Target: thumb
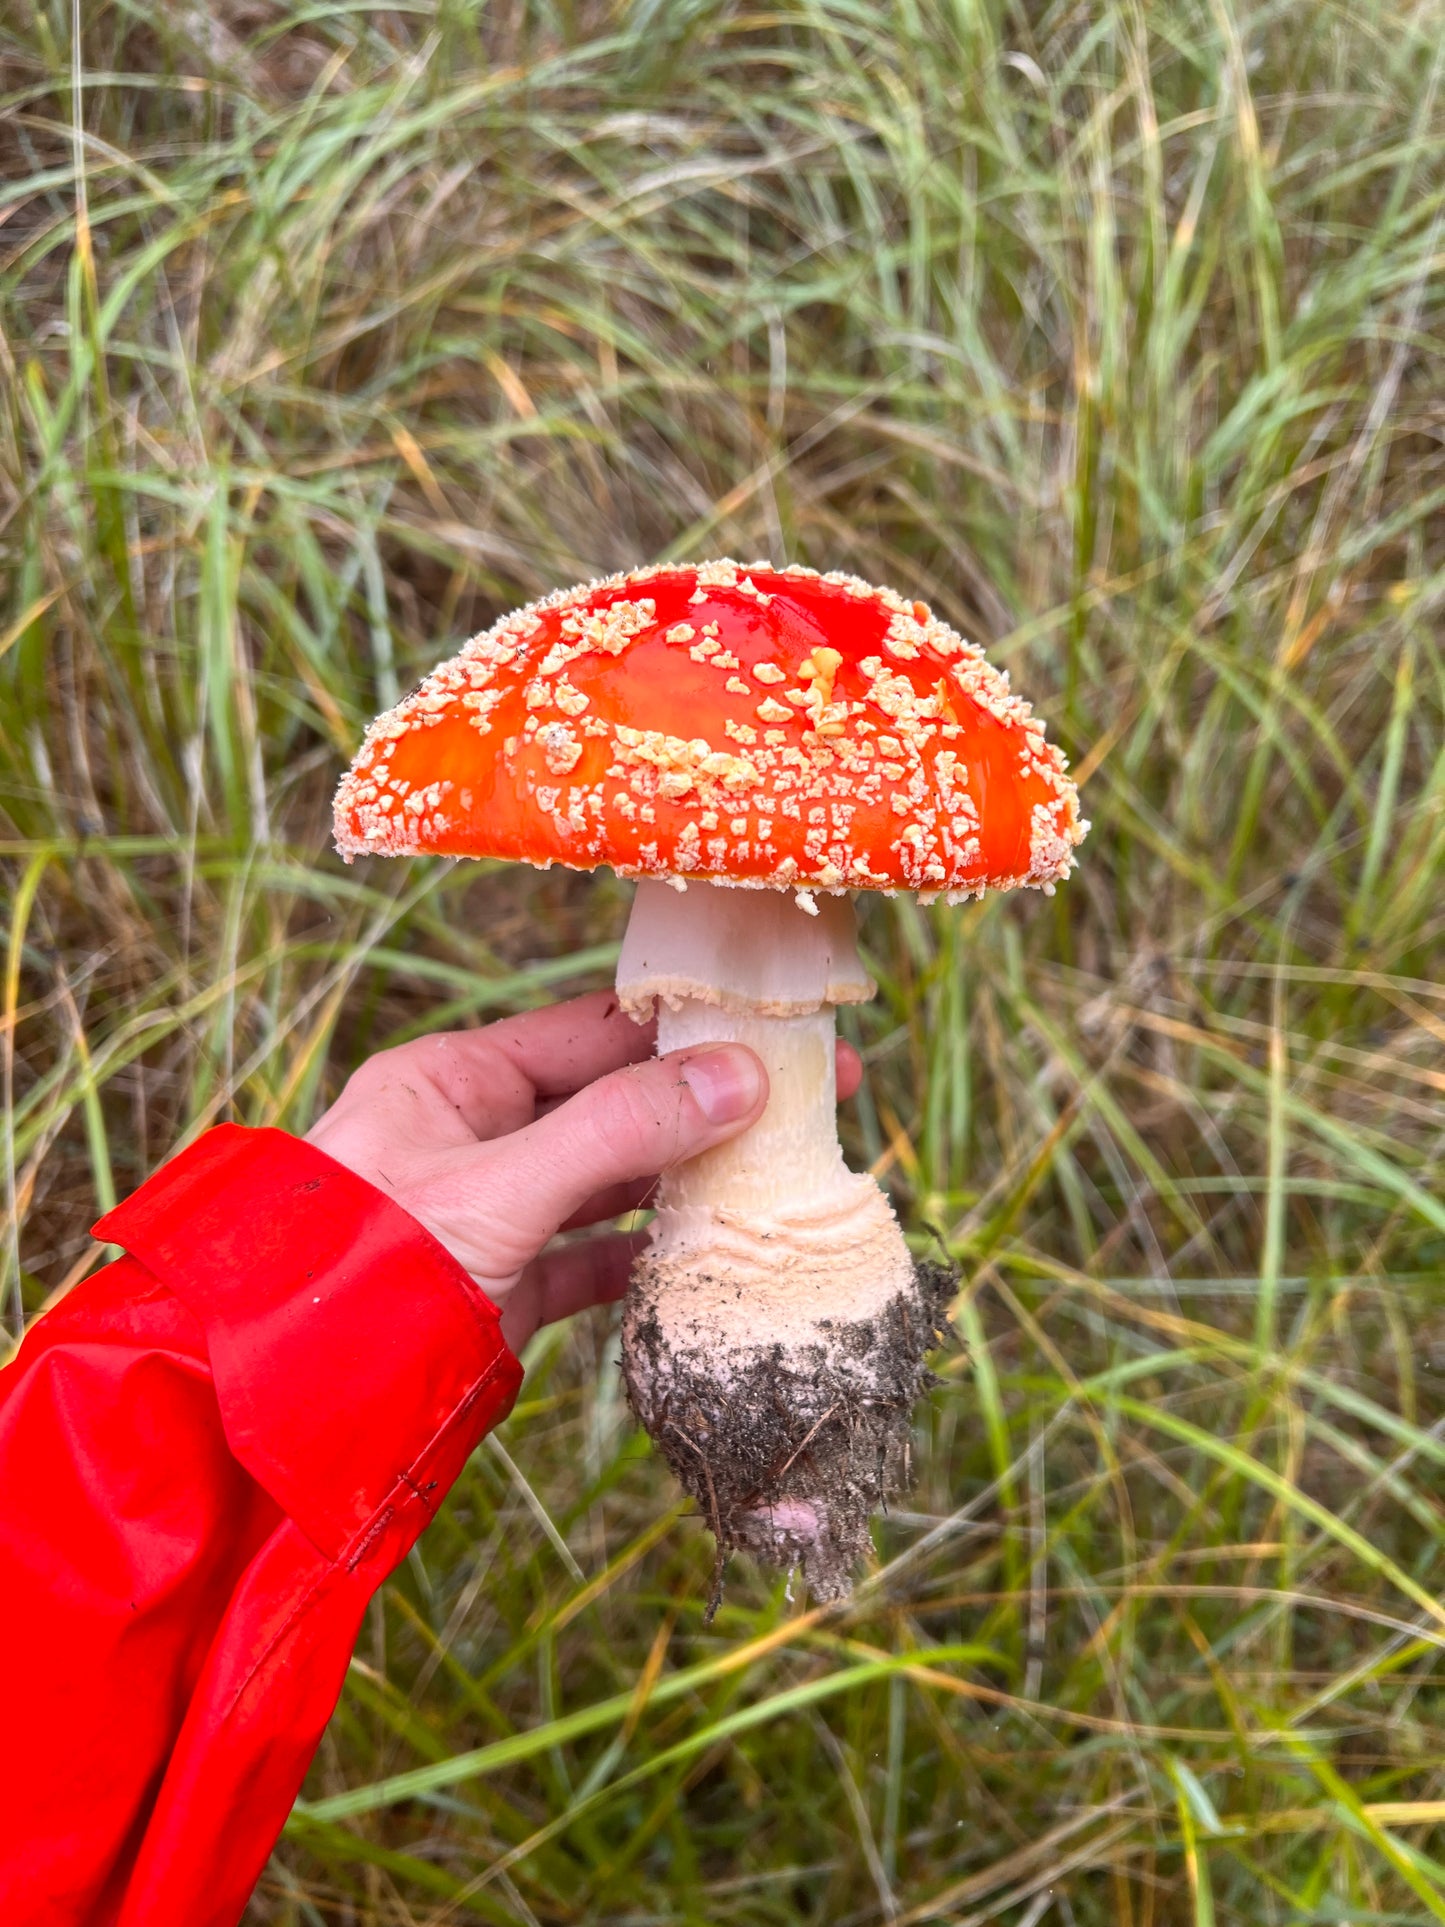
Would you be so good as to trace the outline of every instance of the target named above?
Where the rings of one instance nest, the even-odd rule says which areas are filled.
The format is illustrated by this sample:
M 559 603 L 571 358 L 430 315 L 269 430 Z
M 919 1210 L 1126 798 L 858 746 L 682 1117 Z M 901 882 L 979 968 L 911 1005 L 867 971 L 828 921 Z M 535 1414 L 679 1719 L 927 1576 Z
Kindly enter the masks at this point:
M 599 1190 L 652 1175 L 734 1137 L 761 1115 L 768 1098 L 768 1077 L 761 1060 L 744 1045 L 729 1045 L 687 1049 L 622 1069 L 598 1079 L 538 1121 L 494 1143 L 489 1175 L 505 1187 L 515 1213 L 540 1245 Z

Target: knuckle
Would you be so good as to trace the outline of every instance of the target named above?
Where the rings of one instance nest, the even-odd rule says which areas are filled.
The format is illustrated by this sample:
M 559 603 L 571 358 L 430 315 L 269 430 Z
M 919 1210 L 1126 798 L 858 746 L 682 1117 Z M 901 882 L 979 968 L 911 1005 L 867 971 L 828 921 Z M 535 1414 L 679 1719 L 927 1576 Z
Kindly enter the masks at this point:
M 374 1096 L 384 1081 L 384 1073 L 378 1073 L 376 1057 L 365 1059 L 349 1073 L 342 1088 L 342 1094 L 351 1101 L 368 1100 Z
M 429 1071 L 434 1072 L 451 1073 L 461 1066 L 463 1055 L 456 1036 L 449 1032 L 441 1032 L 425 1039 L 417 1040 L 417 1045 L 425 1046 L 422 1060 Z M 416 1046 L 404 1046 L 405 1050 Z
M 525 1076 L 486 1038 L 473 1033 L 464 1037 L 454 1032 L 443 1032 L 419 1041 L 426 1048 L 412 1062 L 412 1068 L 454 1104 L 467 1100 L 482 1090 L 503 1103 L 517 1103 L 529 1095 L 532 1089 Z
M 410 1061 L 415 1046 L 409 1043 L 376 1051 L 364 1060 L 352 1074 L 349 1082 L 363 1089 L 375 1089 L 392 1080 Z

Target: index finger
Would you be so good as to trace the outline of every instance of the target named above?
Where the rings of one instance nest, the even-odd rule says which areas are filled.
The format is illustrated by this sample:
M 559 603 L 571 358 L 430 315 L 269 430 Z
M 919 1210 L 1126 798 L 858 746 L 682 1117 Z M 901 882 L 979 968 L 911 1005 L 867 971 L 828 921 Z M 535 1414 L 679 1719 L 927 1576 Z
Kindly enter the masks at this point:
M 637 1022 L 622 1009 L 615 991 L 603 990 L 503 1019 L 481 1032 L 461 1034 L 485 1039 L 530 1083 L 538 1099 L 568 1097 L 608 1072 L 652 1057 L 655 1046 L 655 1021 Z
M 480 1029 L 439 1033 L 404 1048 L 415 1052 L 417 1067 L 480 1135 L 491 1135 L 531 1121 L 537 1102 L 569 1097 L 604 1074 L 652 1056 L 655 1043 L 655 1024 L 638 1024 L 622 1010 L 614 991 L 601 991 L 506 1018 Z

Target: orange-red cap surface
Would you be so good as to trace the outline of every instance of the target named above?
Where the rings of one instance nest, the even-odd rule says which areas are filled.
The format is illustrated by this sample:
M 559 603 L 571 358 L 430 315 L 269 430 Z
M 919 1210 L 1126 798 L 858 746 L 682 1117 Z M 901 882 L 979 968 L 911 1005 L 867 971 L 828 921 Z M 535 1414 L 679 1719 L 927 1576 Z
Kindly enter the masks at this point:
M 1063 758 L 1002 674 L 924 606 L 844 574 L 721 562 L 644 569 L 557 594 L 510 615 L 439 668 L 372 728 L 335 798 L 336 841 L 342 855 L 433 853 L 612 868 L 628 876 L 673 876 L 774 886 L 968 892 L 1022 885 L 1048 887 L 1067 874 L 1085 829 Z

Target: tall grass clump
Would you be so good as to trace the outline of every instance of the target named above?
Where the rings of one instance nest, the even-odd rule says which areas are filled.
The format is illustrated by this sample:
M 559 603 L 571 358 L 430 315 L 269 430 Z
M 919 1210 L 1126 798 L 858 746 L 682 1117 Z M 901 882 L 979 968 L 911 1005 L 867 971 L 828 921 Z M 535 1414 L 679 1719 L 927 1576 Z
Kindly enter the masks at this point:
M 431 862 L 340 864 L 328 847 L 329 794 L 369 717 L 502 609 L 561 584 L 646 560 L 725 553 L 846 567 L 924 598 L 1013 672 L 1075 761 L 1094 830 L 1058 897 L 945 910 L 875 902 L 863 929 L 882 994 L 857 1022 L 869 1075 L 845 1130 L 926 1248 L 945 1247 L 964 1279 L 916 1447 L 917 1484 L 850 1605 L 820 1613 L 741 1566 L 709 1630 L 707 1534 L 681 1511 L 625 1411 L 607 1318 L 537 1339 L 522 1402 L 374 1607 L 309 1785 L 250 1911 L 254 1923 L 1006 1923 L 1008 1927 L 1382 1927 L 1445 1919 L 1445 986 L 1445 16 L 1437 0 L 774 0 L 420 0 L 406 7 L 257 0 L 97 0 L 13 0 L 0 14 L 0 850 L 4 874 L 5 1309 L 10 1334 L 103 1258 L 86 1227 L 179 1143 L 222 1118 L 304 1130 L 366 1052 L 605 981 L 625 904 L 614 881 Z

